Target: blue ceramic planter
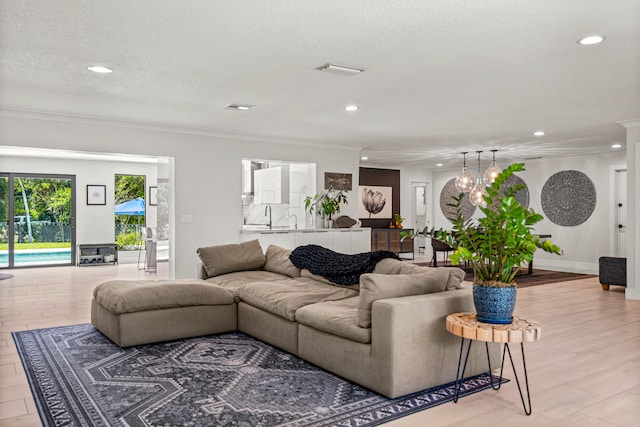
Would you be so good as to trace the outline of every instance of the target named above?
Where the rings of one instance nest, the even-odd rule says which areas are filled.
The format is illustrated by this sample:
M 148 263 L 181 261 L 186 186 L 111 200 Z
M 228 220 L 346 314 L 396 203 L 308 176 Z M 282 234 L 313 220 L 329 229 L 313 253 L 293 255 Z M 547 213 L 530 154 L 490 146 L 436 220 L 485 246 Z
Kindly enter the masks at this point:
M 473 284 L 473 297 L 477 315 L 476 317 L 478 321 L 493 324 L 510 324 L 513 320 L 513 313 L 516 301 L 516 293 L 517 287 L 487 287 Z

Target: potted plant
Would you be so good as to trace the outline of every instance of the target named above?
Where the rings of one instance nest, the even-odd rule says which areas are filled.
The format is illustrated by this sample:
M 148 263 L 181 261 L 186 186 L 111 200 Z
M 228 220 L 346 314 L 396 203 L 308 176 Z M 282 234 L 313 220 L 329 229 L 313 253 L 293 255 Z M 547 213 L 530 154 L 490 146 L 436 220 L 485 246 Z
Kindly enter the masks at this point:
M 453 199 L 457 214 L 451 232 L 440 229 L 435 234 L 435 238 L 445 242 L 454 248 L 454 253 L 449 256 L 454 266 L 467 261 L 472 267 L 474 274 L 473 294 L 478 320 L 486 323 L 511 324 L 517 286 L 514 279 L 520 265 L 533 259 L 534 253 L 538 248 L 550 253 L 560 254 L 560 248 L 548 240 L 542 240 L 532 233 L 534 225 L 544 218 L 532 209 L 523 207 L 513 196 L 525 185 L 519 184 L 507 188 L 501 198 L 500 188 L 508 178 L 516 172 L 525 170 L 523 163 L 517 163 L 511 165 L 500 173 L 492 185 L 487 188 L 487 195 L 483 197 L 487 207 L 478 206 L 485 216 L 476 220 L 463 218 L 460 209 L 463 193 Z
M 335 190 L 330 188 L 322 191 L 321 195 L 307 196 L 305 199 L 305 208 L 311 215 L 317 207 L 324 218 L 327 220 L 328 228 L 332 227 L 332 215 L 340 212 L 341 203 L 348 204 L 346 193 L 346 190 Z
M 393 217 L 393 225 L 395 225 L 395 228 L 403 228 L 402 223 L 404 220 L 405 219 L 401 217 L 400 214 L 394 214 Z

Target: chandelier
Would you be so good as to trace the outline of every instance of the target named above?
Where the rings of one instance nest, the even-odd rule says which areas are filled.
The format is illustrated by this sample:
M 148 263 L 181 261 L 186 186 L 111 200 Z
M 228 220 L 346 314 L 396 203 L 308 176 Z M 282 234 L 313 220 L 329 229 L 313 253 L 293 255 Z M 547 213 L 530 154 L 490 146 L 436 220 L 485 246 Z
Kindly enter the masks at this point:
M 495 180 L 502 170 L 496 166 L 495 153 L 499 150 L 495 149 L 491 150 L 493 157 L 491 166 L 487 168 L 483 176 L 485 185 L 492 185 Z
M 487 195 L 486 190 L 484 186 L 483 179 L 480 174 L 480 155 L 483 151 L 477 151 L 478 155 L 478 177 L 474 186 L 469 194 L 469 198 L 470 202 L 473 206 L 477 206 L 486 207 L 486 202 L 483 197 Z
M 459 192 L 464 193 L 468 193 L 472 190 L 473 186 L 474 180 L 473 176 L 466 170 L 466 156 L 467 152 L 462 152 L 463 156 L 463 167 L 456 177 L 455 182 L 455 187 Z

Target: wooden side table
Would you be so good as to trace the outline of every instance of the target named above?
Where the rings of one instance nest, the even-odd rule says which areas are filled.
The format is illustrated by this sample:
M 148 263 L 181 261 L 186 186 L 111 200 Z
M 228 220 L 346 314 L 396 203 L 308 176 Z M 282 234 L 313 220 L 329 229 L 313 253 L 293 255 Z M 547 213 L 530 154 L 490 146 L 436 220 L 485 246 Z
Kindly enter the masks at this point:
M 540 340 L 541 334 L 541 326 L 538 322 L 521 319 L 514 316 L 512 323 L 507 325 L 498 325 L 478 322 L 474 313 L 457 313 L 446 316 L 446 327 L 449 332 L 462 338 L 461 348 L 456 379 L 454 402 L 458 401 L 460 389 L 464 376 L 470 348 L 473 341 L 484 341 L 487 351 L 487 356 L 490 374 L 491 387 L 496 391 L 501 387 L 505 356 L 508 353 L 526 416 L 531 414 L 531 404 L 524 349 L 524 343 Z M 488 347 L 488 342 L 504 343 L 499 381 L 495 386 L 491 374 L 491 364 Z M 526 404 L 509 347 L 509 343 L 520 343 L 521 348 L 528 408 Z

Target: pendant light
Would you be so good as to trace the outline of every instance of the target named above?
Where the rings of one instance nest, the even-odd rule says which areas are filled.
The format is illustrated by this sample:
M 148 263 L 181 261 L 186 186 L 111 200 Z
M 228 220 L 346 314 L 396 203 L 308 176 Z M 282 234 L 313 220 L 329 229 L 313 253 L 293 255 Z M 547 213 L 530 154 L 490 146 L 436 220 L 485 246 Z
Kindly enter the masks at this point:
M 486 207 L 486 203 L 484 197 L 487 193 L 483 183 L 483 179 L 480 175 L 480 155 L 483 151 L 477 151 L 478 155 L 478 177 L 475 185 L 469 194 L 469 198 L 470 202 L 473 206 L 477 206 Z
M 455 187 L 459 192 L 464 193 L 468 193 L 472 190 L 473 186 L 474 179 L 472 175 L 466 170 L 466 156 L 467 152 L 462 152 L 463 156 L 463 168 L 456 177 L 455 182 Z
M 485 171 L 484 176 L 484 183 L 488 186 L 492 184 L 500 173 L 501 169 L 496 166 L 495 153 L 499 150 L 495 149 L 491 150 L 493 157 L 491 166 Z

